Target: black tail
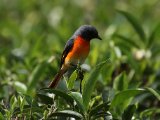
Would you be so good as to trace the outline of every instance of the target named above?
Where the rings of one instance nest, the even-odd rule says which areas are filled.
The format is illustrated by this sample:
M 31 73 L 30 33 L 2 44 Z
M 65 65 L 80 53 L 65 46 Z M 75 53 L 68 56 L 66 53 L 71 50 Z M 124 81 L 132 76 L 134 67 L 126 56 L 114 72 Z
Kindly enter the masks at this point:
M 60 70 L 56 75 L 54 79 L 53 81 L 52 79 L 52 81 L 48 87 L 51 88 L 55 88 L 57 85 L 59 81 L 63 75 L 64 74 L 64 70 Z

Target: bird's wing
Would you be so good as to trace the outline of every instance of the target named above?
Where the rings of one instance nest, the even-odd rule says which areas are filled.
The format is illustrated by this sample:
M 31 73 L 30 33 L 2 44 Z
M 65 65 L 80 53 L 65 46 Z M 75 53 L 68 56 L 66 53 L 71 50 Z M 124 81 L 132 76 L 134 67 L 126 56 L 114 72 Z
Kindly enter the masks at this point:
M 63 64 L 67 55 L 70 51 L 72 48 L 74 43 L 74 39 L 72 38 L 68 40 L 65 46 L 64 50 L 62 54 L 61 59 L 60 67 L 62 67 Z

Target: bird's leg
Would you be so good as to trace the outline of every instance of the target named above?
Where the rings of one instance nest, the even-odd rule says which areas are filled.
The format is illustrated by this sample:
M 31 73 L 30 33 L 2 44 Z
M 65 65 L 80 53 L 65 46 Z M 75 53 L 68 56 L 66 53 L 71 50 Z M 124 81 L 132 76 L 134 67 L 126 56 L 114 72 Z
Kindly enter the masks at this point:
M 80 93 L 82 93 L 82 81 L 84 77 L 83 71 L 80 66 L 80 63 L 77 64 L 77 70 L 76 68 L 77 74 L 77 78 L 75 79 L 80 79 Z

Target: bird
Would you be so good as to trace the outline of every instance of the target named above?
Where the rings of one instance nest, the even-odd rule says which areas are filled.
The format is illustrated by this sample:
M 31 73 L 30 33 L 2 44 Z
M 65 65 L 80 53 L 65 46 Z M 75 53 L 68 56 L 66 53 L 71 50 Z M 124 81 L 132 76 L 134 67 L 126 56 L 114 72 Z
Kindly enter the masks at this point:
M 81 25 L 74 33 L 71 38 L 67 41 L 65 46 L 61 57 L 60 66 L 58 71 L 54 78 L 51 82 L 48 87 L 51 88 L 56 88 L 56 87 L 60 80 L 63 75 L 73 67 L 77 66 L 77 64 L 83 64 L 88 55 L 90 51 L 90 41 L 93 39 L 97 39 L 102 40 L 98 33 L 97 29 L 94 26 L 90 25 Z

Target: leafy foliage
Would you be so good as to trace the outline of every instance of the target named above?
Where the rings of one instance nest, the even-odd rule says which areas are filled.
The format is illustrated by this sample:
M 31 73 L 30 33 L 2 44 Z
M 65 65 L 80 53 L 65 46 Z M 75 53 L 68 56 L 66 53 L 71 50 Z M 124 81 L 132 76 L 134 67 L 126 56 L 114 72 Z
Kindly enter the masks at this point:
M 114 120 L 156 120 L 160 118 L 160 81 L 160 64 L 159 60 L 160 50 L 160 40 L 159 6 L 159 0 L 152 1 L 148 0 L 144 1 L 119 1 L 105 0 L 99 1 L 93 0 L 92 2 L 86 1 L 74 1 L 76 0 L 66 1 L 61 0 L 56 1 L 14 0 L 9 2 L 1 0 L 0 3 L 0 87 L 0 120 L 21 119 L 34 119 L 32 120 L 42 119 L 46 120 L 51 119 L 69 119 L 73 118 L 78 119 L 93 120 L 97 119 Z M 57 89 L 50 89 L 46 87 L 53 78 L 59 68 L 59 63 L 62 50 L 67 40 L 78 27 L 83 24 L 90 24 L 95 26 L 98 30 L 100 35 L 103 39 L 102 41 L 93 40 L 91 44 L 91 51 L 84 65 L 81 66 L 84 76 L 82 83 L 82 92 L 80 92 L 80 85 L 81 81 L 77 79 L 78 75 L 76 70 L 68 80 L 62 78 Z

